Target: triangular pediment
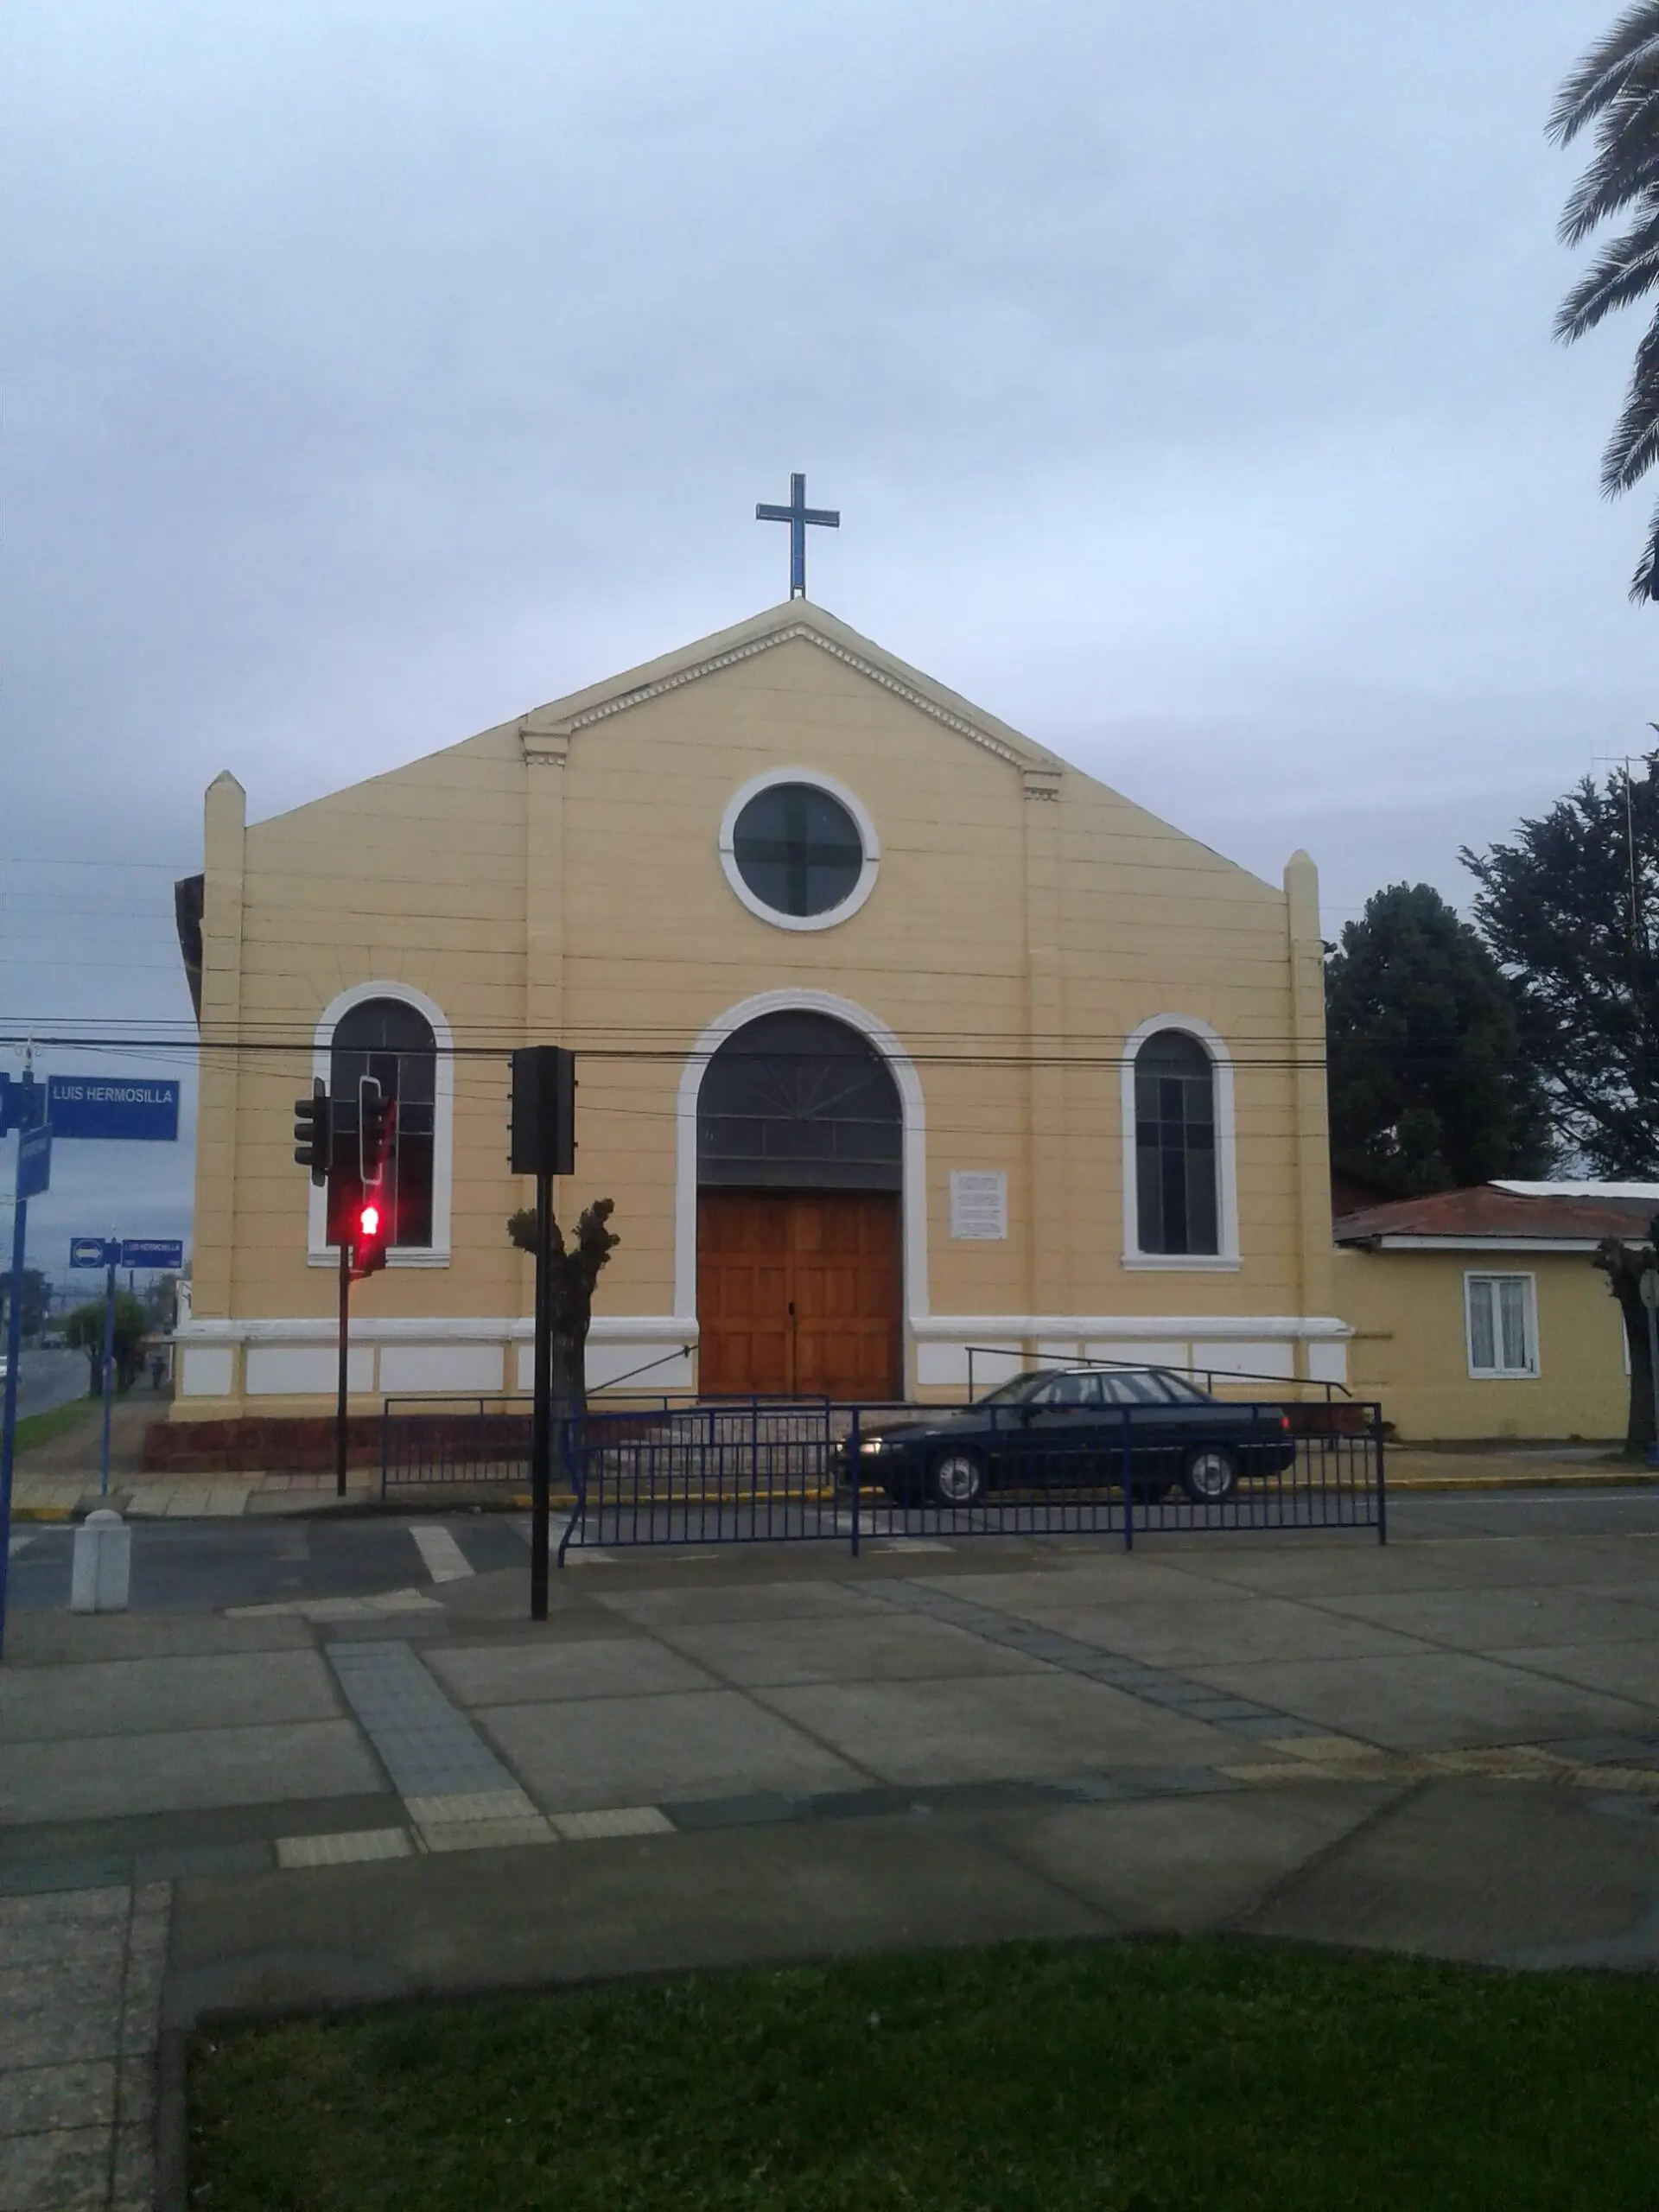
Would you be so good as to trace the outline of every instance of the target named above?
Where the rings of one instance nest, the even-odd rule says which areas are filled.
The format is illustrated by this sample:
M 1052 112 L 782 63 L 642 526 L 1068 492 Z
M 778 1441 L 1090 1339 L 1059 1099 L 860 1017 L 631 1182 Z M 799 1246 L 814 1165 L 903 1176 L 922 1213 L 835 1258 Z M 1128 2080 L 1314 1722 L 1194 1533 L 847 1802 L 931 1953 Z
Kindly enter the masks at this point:
M 1062 763 L 1039 746 L 807 601 L 795 599 L 633 670 L 537 709 L 522 718 L 519 726 L 526 753 L 562 752 L 576 733 L 768 651 L 797 642 L 810 645 L 973 742 L 1022 770 L 1058 771 Z

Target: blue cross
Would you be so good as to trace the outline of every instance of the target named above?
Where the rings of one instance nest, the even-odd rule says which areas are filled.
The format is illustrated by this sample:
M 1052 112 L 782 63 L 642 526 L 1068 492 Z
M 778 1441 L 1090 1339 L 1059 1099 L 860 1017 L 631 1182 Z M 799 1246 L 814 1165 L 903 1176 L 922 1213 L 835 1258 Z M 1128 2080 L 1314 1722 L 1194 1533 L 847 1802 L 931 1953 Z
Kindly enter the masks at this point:
M 756 506 L 756 518 L 788 523 L 791 528 L 791 598 L 805 597 L 805 531 L 808 524 L 839 528 L 839 511 L 810 509 L 805 503 L 805 474 L 791 474 L 791 501 L 787 506 L 761 503 Z

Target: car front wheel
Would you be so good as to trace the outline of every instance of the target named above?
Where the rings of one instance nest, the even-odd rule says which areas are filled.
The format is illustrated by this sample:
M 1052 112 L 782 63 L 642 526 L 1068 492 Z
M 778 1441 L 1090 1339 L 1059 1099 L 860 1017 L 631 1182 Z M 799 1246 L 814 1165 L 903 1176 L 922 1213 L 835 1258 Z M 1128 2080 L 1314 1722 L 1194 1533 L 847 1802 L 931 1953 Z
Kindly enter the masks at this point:
M 965 1451 L 950 1451 L 941 1455 L 931 1469 L 931 1485 L 934 1497 L 942 1505 L 955 1508 L 971 1507 L 980 1503 L 984 1496 L 985 1478 L 982 1464 L 974 1453 Z
M 1238 1474 L 1236 1459 L 1230 1449 L 1222 1446 L 1198 1446 L 1186 1456 L 1182 1475 L 1183 1485 L 1189 1497 L 1198 1503 L 1221 1503 L 1231 1496 L 1237 1486 Z

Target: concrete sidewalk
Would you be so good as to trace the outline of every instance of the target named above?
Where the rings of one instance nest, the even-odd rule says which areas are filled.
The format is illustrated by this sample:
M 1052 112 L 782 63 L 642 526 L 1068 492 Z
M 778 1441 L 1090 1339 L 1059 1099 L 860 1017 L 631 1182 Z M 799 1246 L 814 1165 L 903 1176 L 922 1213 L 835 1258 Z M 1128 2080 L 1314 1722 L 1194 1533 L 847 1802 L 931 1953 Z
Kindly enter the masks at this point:
M 17 1615 L 0 1688 L 0 1895 L 51 1958 L 54 1926 L 99 1929 L 83 1973 L 66 1935 L 62 1974 L 0 1963 L 0 2016 L 32 2024 L 8 2045 L 0 2103 L 28 2208 L 115 2204 L 139 2148 L 118 2072 L 137 2016 L 110 2042 L 108 1991 L 137 1954 L 117 1926 L 168 1929 L 161 2048 L 207 2014 L 969 1940 L 1224 1929 L 1511 1964 L 1659 1966 L 1659 1510 L 1633 1535 L 1457 1538 L 1380 1547 L 1356 1537 L 1216 1538 L 1140 1546 L 988 1541 L 950 1550 L 874 1543 L 862 1559 L 784 1548 L 585 1562 L 556 1579 L 550 1622 L 528 1624 L 522 1571 L 436 1583 L 323 1619 L 286 1606 L 216 1617 Z M 104 2195 L 60 2189 L 102 2130 Z M 168 2105 L 162 2173 L 179 2137 Z

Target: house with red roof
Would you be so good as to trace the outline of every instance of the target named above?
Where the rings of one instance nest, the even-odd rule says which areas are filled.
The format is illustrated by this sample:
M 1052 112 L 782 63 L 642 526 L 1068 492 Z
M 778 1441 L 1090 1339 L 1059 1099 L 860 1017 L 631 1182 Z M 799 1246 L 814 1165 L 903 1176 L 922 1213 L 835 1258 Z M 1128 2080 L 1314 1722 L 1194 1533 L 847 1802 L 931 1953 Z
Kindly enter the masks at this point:
M 1337 1307 L 1351 1326 L 1348 1382 L 1357 1398 L 1378 1401 L 1398 1436 L 1416 1442 L 1489 1440 L 1621 1441 L 1626 1431 L 1630 1370 L 1620 1311 L 1592 1257 L 1605 1237 L 1643 1244 L 1659 1205 L 1659 1184 L 1506 1180 L 1339 1211 L 1335 1220 Z

